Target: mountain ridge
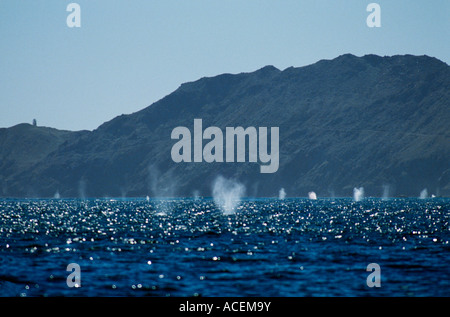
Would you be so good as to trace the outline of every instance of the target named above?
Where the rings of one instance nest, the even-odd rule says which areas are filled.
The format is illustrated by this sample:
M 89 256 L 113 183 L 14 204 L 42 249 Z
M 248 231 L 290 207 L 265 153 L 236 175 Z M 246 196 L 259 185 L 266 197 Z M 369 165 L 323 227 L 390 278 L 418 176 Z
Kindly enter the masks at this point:
M 104 123 L 92 131 L 65 133 L 51 141 L 52 146 L 38 155 L 33 164 L 13 168 L 0 164 L 1 194 L 5 196 L 23 197 L 28 196 L 50 197 L 57 192 L 63 197 L 146 196 L 190 196 L 195 191 L 209 197 L 211 184 L 217 175 L 232 177 L 246 184 L 248 196 L 276 196 L 281 187 L 285 188 L 289 196 L 304 196 L 312 189 L 320 196 L 351 196 L 353 187 L 364 186 L 368 195 L 380 196 L 384 185 L 390 185 L 392 195 L 417 196 L 422 188 L 441 195 L 450 195 L 450 158 L 449 106 L 450 70 L 447 64 L 433 57 L 408 55 L 385 57 L 370 54 L 362 57 L 345 54 L 330 60 L 321 60 L 311 65 L 281 70 L 269 65 L 253 72 L 205 77 L 182 85 L 172 93 L 149 106 L 132 114 L 119 116 Z M 258 166 L 251 163 L 173 163 L 170 156 L 171 147 L 175 142 L 170 139 L 170 133 L 177 125 L 192 128 L 194 118 L 202 118 L 204 126 L 280 127 L 280 170 L 272 175 L 260 175 Z M 0 142 L 6 154 L 13 145 L 1 142 L 4 132 L 0 131 Z M 8 157 L 8 161 L 21 161 L 13 157 Z M 27 138 L 18 136 L 19 141 Z

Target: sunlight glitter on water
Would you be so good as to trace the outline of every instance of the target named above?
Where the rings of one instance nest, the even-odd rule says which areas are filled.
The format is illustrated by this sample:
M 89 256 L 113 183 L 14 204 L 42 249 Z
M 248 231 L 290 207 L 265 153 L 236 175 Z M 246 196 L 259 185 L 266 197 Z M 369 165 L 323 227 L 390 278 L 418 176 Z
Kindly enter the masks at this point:
M 388 200 L 368 199 L 358 202 L 348 199 L 284 199 L 242 200 L 236 213 L 224 215 L 211 199 L 157 201 L 144 199 L 116 200 L 0 200 L 0 268 L 4 274 L 0 279 L 0 289 L 4 295 L 18 296 L 23 293 L 33 296 L 40 295 L 122 296 L 209 295 L 262 295 L 259 290 L 270 284 L 269 293 L 275 296 L 339 295 L 335 288 L 316 284 L 318 280 L 329 279 L 339 283 L 346 293 L 354 295 L 367 295 L 369 291 L 363 287 L 366 262 L 380 262 L 387 267 L 385 280 L 392 282 L 384 287 L 386 294 L 403 295 L 402 286 L 407 285 L 409 292 L 415 294 L 448 295 L 449 271 L 446 264 L 449 259 L 449 199 L 394 199 Z M 76 291 L 65 286 L 65 265 L 78 262 L 83 269 L 84 286 Z M 39 288 L 22 289 L 29 284 L 40 284 Z M 336 276 L 335 271 L 343 270 L 348 275 Z M 412 269 L 417 279 L 411 280 Z M 161 214 L 162 205 L 166 210 Z

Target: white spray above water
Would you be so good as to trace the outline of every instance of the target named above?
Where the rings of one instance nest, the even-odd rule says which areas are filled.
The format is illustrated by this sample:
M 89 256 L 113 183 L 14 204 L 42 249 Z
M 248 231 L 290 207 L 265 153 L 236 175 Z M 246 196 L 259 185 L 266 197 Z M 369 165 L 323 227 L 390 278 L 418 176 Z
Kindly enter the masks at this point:
M 317 200 L 317 196 L 315 192 L 313 191 L 309 192 L 308 195 L 309 199 L 316 200 Z
M 385 201 L 389 199 L 390 191 L 390 186 L 388 185 L 383 185 L 383 189 L 382 200 Z
M 161 174 L 157 166 L 153 164 L 148 167 L 149 186 L 154 200 L 154 207 L 156 211 L 156 215 L 164 216 L 168 214 L 172 211 L 172 203 L 171 198 L 175 197 L 176 191 L 176 183 L 173 181 L 172 172 L 168 170 L 165 174 Z
M 78 190 L 80 199 L 85 200 L 86 198 L 86 182 L 83 177 L 79 182 L 78 185 Z
M 285 188 L 281 188 L 279 192 L 279 199 L 281 200 L 285 199 L 286 195 L 286 193 L 284 189 Z
M 245 186 L 237 181 L 231 179 L 227 179 L 221 176 L 218 176 L 213 183 L 213 199 L 216 204 L 222 211 L 226 215 L 233 214 L 240 201 L 241 197 L 245 194 Z
M 198 190 L 194 190 L 192 194 L 194 200 L 199 200 L 200 198 L 200 192 Z
M 353 190 L 353 197 L 354 201 L 361 201 L 364 197 L 364 189 L 363 187 L 357 188 L 355 187 Z
M 419 197 L 420 199 L 424 199 L 428 197 L 428 192 L 426 188 L 424 189 L 420 192 L 420 196 Z
M 156 165 L 150 165 L 148 168 L 149 186 L 153 197 L 158 198 L 168 198 L 175 197 L 176 191 L 176 184 L 173 180 L 172 172 L 168 171 L 164 174 L 162 174 Z

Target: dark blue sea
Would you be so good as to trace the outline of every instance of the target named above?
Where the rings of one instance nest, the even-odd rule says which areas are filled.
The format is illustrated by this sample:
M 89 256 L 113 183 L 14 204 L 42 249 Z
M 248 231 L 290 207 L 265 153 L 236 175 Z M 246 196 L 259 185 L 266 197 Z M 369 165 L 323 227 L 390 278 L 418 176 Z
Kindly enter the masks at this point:
M 133 199 L 43 200 L 0 200 L 0 296 L 138 296 L 238 296 L 291 297 L 314 296 L 450 296 L 450 198 L 384 200 L 371 198 L 356 202 L 349 198 L 335 199 L 243 199 L 233 213 L 224 214 L 211 199 L 184 199 L 162 200 Z M 366 269 L 371 262 L 380 266 L 380 287 L 369 287 L 366 280 L 370 273 Z M 71 262 L 79 265 L 81 287 L 68 287 L 67 278 L 71 272 L 66 269 Z

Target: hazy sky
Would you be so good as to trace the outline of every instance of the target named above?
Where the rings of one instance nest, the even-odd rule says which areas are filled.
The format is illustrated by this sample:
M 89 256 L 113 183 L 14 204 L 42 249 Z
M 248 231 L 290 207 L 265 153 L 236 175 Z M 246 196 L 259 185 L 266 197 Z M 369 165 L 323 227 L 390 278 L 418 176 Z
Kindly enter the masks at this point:
M 224 73 L 252 72 L 268 64 L 282 69 L 307 65 L 322 59 L 331 59 L 345 53 L 361 56 L 366 54 L 391 55 L 402 54 L 429 55 L 450 63 L 450 0 L 416 1 L 314 0 L 310 1 L 292 0 L 187 0 L 183 1 L 159 0 L 77 0 L 0 0 L 0 127 L 8 127 L 24 122 L 31 123 L 35 117 L 38 124 L 68 130 L 93 129 L 118 115 L 136 112 L 158 100 L 178 88 L 181 83 Z M 371 1 L 381 5 L 381 28 L 368 28 L 366 7 Z M 81 6 L 81 28 L 68 28 L 66 7 L 73 1 Z

